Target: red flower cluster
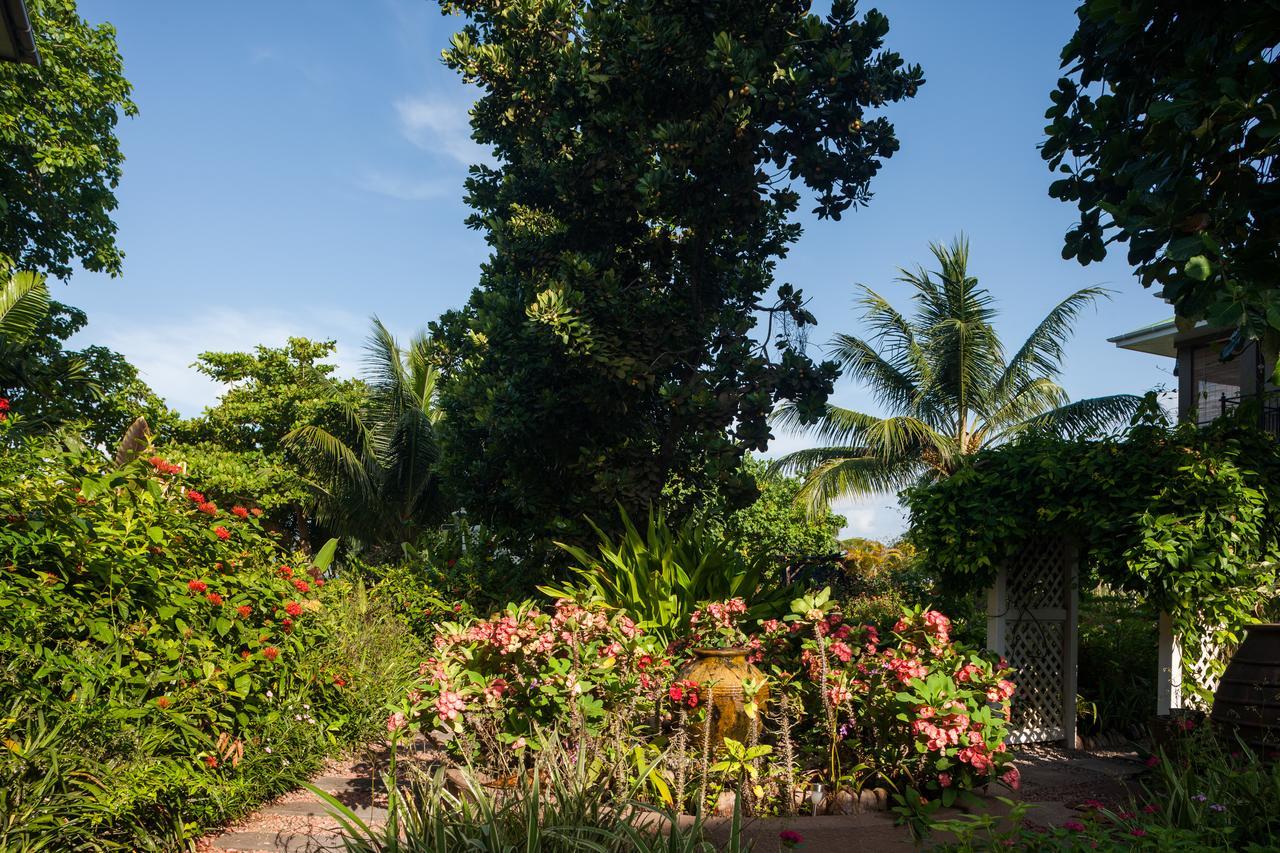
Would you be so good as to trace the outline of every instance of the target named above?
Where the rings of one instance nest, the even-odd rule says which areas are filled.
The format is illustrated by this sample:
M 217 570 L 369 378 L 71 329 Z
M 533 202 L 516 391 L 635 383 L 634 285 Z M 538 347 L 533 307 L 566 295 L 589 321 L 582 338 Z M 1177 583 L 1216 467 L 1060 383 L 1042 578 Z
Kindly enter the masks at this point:
M 148 463 L 157 471 L 162 474 L 173 474 L 178 473 L 182 470 L 180 465 L 171 463 L 157 455 L 149 458 Z
M 293 574 L 293 569 L 286 565 L 280 567 L 279 572 L 278 572 L 280 576 L 286 579 L 292 578 Z
M 255 507 L 251 509 L 251 513 L 256 517 L 260 517 L 263 515 L 263 511 L 259 507 Z
M 700 699 L 699 694 L 700 686 L 697 681 L 690 679 L 676 680 L 668 690 L 668 696 L 671 701 L 678 704 L 682 703 L 691 708 L 695 708 L 699 705 Z
M 288 601 L 285 606 L 285 611 L 291 616 L 296 617 L 301 615 L 303 611 L 302 606 L 296 601 Z
M 222 526 L 216 526 L 213 531 L 218 538 L 222 540 L 226 540 L 229 539 L 231 535 L 229 530 Z
M 202 504 L 206 502 L 205 496 L 199 492 L 193 489 L 187 491 L 186 495 L 193 503 Z
M 207 591 L 207 585 L 202 581 L 194 579 L 188 582 L 188 589 L 193 592 L 201 593 Z
M 206 596 L 207 600 L 211 605 L 220 606 L 223 604 L 223 600 L 219 593 L 213 592 Z
M 299 592 L 305 593 L 310 591 L 310 585 L 304 580 L 298 579 L 293 581 L 293 585 Z
M 248 618 L 252 612 L 251 606 L 247 605 L 241 605 L 237 607 L 237 614 L 242 618 Z
M 206 501 L 198 504 L 197 507 L 198 510 L 211 516 L 216 516 L 218 512 L 216 505 L 212 502 Z
M 162 696 L 157 698 L 156 703 L 157 707 L 163 710 L 169 708 L 171 704 L 170 699 L 166 696 Z
M 268 646 L 262 650 L 263 656 L 270 661 L 275 661 L 279 655 L 279 649 L 273 646 Z
M 205 756 L 203 760 L 210 769 L 214 769 L 218 767 L 218 760 L 216 756 L 209 755 L 211 756 Z
M 235 505 L 232 510 L 233 514 L 242 519 L 247 519 L 249 515 L 249 511 L 242 506 Z

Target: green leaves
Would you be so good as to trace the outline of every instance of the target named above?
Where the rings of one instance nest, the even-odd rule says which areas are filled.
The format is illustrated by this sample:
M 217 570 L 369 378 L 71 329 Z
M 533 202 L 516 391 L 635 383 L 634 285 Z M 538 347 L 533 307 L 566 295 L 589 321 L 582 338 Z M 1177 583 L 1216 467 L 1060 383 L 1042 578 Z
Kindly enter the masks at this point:
M 1086 264 L 1103 259 L 1110 243 L 1128 243 L 1128 259 L 1143 286 L 1172 302 L 1179 317 L 1224 321 L 1238 327 L 1244 339 L 1258 339 L 1274 357 L 1280 338 L 1280 327 L 1267 310 L 1276 300 L 1277 241 L 1269 223 L 1278 192 L 1271 164 L 1280 150 L 1276 129 L 1276 57 L 1272 47 L 1280 37 L 1280 26 L 1271 3 L 1235 4 L 1228 8 L 1186 0 L 1178 2 L 1087 0 L 1078 7 L 1079 26 L 1061 54 L 1069 74 L 1051 94 L 1043 156 L 1051 169 L 1068 175 L 1050 184 L 1049 195 L 1074 205 L 1079 221 L 1065 235 L 1063 255 Z
M 973 465 L 952 479 L 908 492 L 914 540 L 948 584 L 958 588 L 983 588 L 1024 543 L 1043 537 L 1071 536 L 1079 542 L 1084 584 L 1101 582 L 1134 593 L 1173 613 L 1180 625 L 1223 624 L 1230 630 L 1256 618 L 1255 611 L 1270 599 L 1280 565 L 1280 524 L 1274 485 L 1280 481 L 1280 456 L 1273 438 L 1257 429 L 1247 413 L 1197 429 L 1193 423 L 1169 428 L 1148 401 L 1147 412 L 1123 436 L 1100 440 L 1058 439 L 1040 435 L 980 454 Z

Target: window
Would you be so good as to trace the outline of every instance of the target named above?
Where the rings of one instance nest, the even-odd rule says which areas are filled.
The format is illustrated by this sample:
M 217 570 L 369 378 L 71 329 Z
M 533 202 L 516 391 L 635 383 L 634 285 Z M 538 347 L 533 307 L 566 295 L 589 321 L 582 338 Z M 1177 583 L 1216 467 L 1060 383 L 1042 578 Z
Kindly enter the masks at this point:
M 1223 414 L 1225 408 L 1238 402 L 1241 392 L 1241 363 L 1239 359 L 1224 362 L 1219 359 L 1224 342 L 1216 341 L 1194 347 L 1192 351 L 1192 385 L 1194 392 L 1194 402 L 1197 422 L 1203 424 L 1213 420 Z

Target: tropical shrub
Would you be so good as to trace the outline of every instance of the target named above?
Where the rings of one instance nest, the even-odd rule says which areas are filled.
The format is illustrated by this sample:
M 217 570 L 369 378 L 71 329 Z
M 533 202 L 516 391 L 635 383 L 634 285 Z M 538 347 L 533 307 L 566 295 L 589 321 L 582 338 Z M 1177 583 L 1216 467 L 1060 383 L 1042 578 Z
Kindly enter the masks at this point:
M 959 792 L 1000 780 L 1014 787 L 1018 781 L 1004 742 L 1008 731 L 1001 711 L 1015 690 L 1006 664 L 952 641 L 950 620 L 938 611 L 910 610 L 901 615 L 884 641 L 875 627 L 848 625 L 826 591 L 793 602 L 794 612 L 781 621 L 762 622 L 756 653 L 785 692 L 791 692 L 814 734 L 809 743 L 824 750 L 822 758 L 832 784 L 883 784 L 899 791 L 932 792 L 949 806 Z
M 424 718 L 431 726 L 451 730 L 454 752 L 482 766 L 509 771 L 524 749 L 540 747 L 541 733 L 565 729 L 580 739 L 628 731 L 646 715 L 651 719 L 670 680 L 670 664 L 661 658 L 661 649 L 628 616 L 593 605 L 585 607 L 569 600 L 558 601 L 549 613 L 530 603 L 515 604 L 488 618 L 441 625 L 432 655 L 419 670 L 424 679 L 408 695 L 410 716 Z
M 751 615 L 757 618 L 780 615 L 795 592 L 790 586 L 769 580 L 769 561 L 760 555 L 751 556 L 747 546 L 727 539 L 711 527 L 696 520 L 677 525 L 669 522 L 661 510 L 650 510 L 646 529 L 642 534 L 623 508 L 621 515 L 622 534 L 616 539 L 592 524 L 600 540 L 594 552 L 569 544 L 557 543 L 578 564 L 572 567 L 577 583 L 539 586 L 539 590 L 554 598 L 590 597 L 612 607 L 623 609 L 645 628 L 671 641 L 700 602 L 741 597 L 748 603 Z
M 182 836 L 226 818 L 291 785 L 337 747 L 368 735 L 370 714 L 404 678 L 408 633 L 368 605 L 359 591 L 323 575 L 331 546 L 310 563 L 294 561 L 247 506 L 219 506 L 184 477 L 182 467 L 156 454 L 119 464 L 77 444 L 25 446 L 21 477 L 0 481 L 0 618 L 8 629 L 0 637 L 0 708 L 40 709 L 59 726 L 54 747 L 25 725 L 26 710 L 0 721 L 0 736 L 19 746 L 0 758 L 0 772 L 66 776 L 46 793 L 49 807 L 91 816 L 67 825 L 92 827 L 83 838 L 66 830 L 56 838 L 59 850 L 108 841 L 132 848 L 146 833 L 166 827 Z M 360 644 L 356 631 L 380 638 L 377 645 Z

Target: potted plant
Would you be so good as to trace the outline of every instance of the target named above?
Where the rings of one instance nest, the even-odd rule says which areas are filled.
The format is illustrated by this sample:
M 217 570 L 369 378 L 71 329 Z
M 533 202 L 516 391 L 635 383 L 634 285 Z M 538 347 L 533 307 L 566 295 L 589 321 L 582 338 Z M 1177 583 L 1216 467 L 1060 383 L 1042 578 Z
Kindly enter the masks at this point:
M 705 703 L 706 720 L 711 727 L 713 747 L 718 750 L 726 737 L 741 743 L 749 742 L 752 724 L 768 700 L 767 676 L 750 661 L 753 650 L 740 624 L 748 609 L 743 599 L 735 598 L 720 602 L 708 603 L 691 613 L 689 643 L 692 660 L 681 669 L 680 680 L 671 689 L 686 691 L 693 684 Z

